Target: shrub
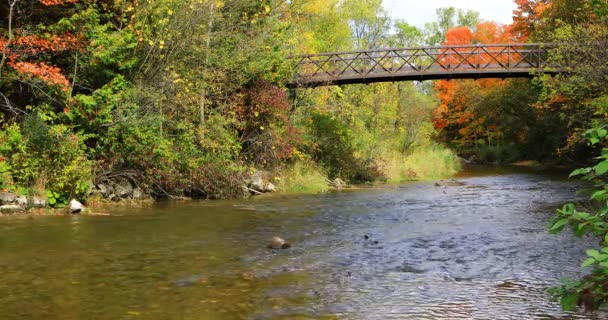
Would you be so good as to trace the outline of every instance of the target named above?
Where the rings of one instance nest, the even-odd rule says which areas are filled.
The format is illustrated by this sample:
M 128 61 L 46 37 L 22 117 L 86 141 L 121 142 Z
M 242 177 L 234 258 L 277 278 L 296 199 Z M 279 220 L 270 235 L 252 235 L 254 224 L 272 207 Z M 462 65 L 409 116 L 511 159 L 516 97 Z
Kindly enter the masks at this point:
M 281 170 L 281 175 L 276 179 L 275 179 L 280 190 L 284 192 L 297 193 L 318 193 L 328 191 L 328 186 L 326 181 L 326 177 L 322 170 L 312 162 L 308 160 L 301 160 Z

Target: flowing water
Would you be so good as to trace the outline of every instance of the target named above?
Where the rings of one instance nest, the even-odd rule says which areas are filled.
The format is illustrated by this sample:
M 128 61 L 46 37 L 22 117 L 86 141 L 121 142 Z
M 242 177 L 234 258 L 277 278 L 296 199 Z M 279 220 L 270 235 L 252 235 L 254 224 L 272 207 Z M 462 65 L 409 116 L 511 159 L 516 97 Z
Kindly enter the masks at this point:
M 319 195 L 257 197 L 250 200 L 161 203 L 145 208 L 113 210 L 114 216 L 12 217 L 0 219 L 0 319 L 358 319 L 601 319 L 605 316 L 561 312 L 558 304 L 550 300 L 544 289 L 559 282 L 559 278 L 580 276 L 579 264 L 584 257 L 584 249 L 597 243 L 594 239 L 575 239 L 568 232 L 555 236 L 546 233 L 548 221 L 557 206 L 574 197 L 574 186 L 563 180 L 562 176 L 504 172 L 499 174 L 465 175 L 457 179 L 460 183 L 443 187 L 427 182 Z M 291 249 L 275 251 L 266 248 L 269 239 L 277 234 L 293 243 Z

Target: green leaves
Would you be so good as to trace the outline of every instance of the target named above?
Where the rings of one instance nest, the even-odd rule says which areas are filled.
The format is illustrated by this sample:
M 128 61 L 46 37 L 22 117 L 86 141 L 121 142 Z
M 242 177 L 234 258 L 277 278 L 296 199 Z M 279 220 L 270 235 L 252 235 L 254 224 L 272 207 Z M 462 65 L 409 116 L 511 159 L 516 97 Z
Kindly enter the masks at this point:
M 590 169 L 588 168 L 581 168 L 573 171 L 569 176 L 570 178 L 573 177 L 581 175 L 585 175 L 589 173 L 590 171 Z
M 558 220 L 551 225 L 550 232 L 553 233 L 557 233 L 561 231 L 566 224 L 568 224 L 569 220 L 568 218 L 563 218 Z
M 603 149 L 596 165 L 590 168 L 583 168 L 575 170 L 571 173 L 570 177 L 576 176 L 594 183 L 593 188 L 589 189 L 590 199 L 601 205 L 592 212 L 577 211 L 574 204 L 567 204 L 557 211 L 549 230 L 552 234 L 561 231 L 566 225 L 570 225 L 575 235 L 582 236 L 587 234 L 601 237 L 603 246 L 600 250 L 596 249 L 586 249 L 587 258 L 580 265 L 584 268 L 591 268 L 591 274 L 579 281 L 569 283 L 559 288 L 554 288 L 553 292 L 559 297 L 563 310 L 573 310 L 579 304 L 584 305 L 587 310 L 594 310 L 608 302 L 608 296 L 606 290 L 606 284 L 608 280 L 608 201 L 608 193 L 606 172 L 608 174 L 608 149 Z M 603 127 L 586 131 L 587 139 L 591 145 L 603 143 L 608 137 L 608 130 Z
M 563 295 L 560 300 L 560 304 L 563 310 L 567 311 L 571 311 L 575 309 L 576 308 L 579 297 L 579 295 L 575 293 L 571 293 L 569 294 Z
M 608 172 L 608 160 L 605 160 L 593 167 L 596 175 L 602 175 Z

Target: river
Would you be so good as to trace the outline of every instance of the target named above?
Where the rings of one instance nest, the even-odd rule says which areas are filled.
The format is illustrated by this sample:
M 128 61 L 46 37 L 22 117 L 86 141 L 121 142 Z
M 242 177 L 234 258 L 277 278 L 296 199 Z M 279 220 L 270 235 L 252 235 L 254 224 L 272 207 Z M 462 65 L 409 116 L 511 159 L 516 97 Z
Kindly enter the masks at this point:
M 518 170 L 468 172 L 458 177 L 459 184 L 445 187 L 425 182 L 315 195 L 272 195 L 237 201 L 164 202 L 141 208 L 120 208 L 112 211 L 113 216 L 9 217 L 0 220 L 0 319 L 320 319 L 601 319 L 599 315 L 561 312 L 558 304 L 550 300 L 544 289 L 559 282 L 559 277 L 580 277 L 584 250 L 598 241 L 574 239 L 571 234 L 549 235 L 545 230 L 555 208 L 574 197 L 574 186 L 563 179 L 564 175 L 537 174 Z M 290 249 L 275 251 L 266 248 L 269 239 L 277 234 L 294 244 Z

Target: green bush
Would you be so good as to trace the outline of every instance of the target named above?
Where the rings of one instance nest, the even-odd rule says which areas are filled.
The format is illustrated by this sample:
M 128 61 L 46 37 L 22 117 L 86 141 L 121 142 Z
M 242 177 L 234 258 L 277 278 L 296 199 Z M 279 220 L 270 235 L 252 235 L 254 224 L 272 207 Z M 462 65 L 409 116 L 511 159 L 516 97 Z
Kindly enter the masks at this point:
M 66 125 L 48 125 L 35 114 L 31 114 L 25 119 L 22 130 L 17 124 L 6 125 L 0 137 L 0 153 L 4 160 L 3 174 L 11 176 L 14 184 L 11 186 L 14 190 L 25 189 L 32 193 L 40 195 L 47 194 L 50 205 L 56 205 L 60 206 L 67 203 L 71 197 L 82 197 L 86 196 L 91 178 L 91 162 L 86 158 L 87 149 L 83 136 L 71 132 Z
M 411 180 L 431 180 L 445 178 L 452 176 L 461 170 L 461 164 L 456 154 L 449 149 L 441 145 L 435 143 L 417 147 L 410 153 L 406 155 L 402 154 L 393 154 L 386 163 L 384 171 L 387 177 L 389 182 L 401 182 Z
M 280 191 L 291 193 L 318 193 L 328 191 L 328 186 L 325 175 L 313 162 L 306 160 L 301 161 L 297 161 L 293 164 L 281 170 L 281 174 L 275 180 Z
M 601 246 L 600 250 L 590 249 L 586 251 L 588 258 L 582 262 L 582 267 L 590 269 L 591 273 L 578 280 L 565 280 L 560 287 L 552 288 L 551 293 L 559 299 L 564 310 L 572 310 L 577 306 L 582 306 L 588 311 L 593 311 L 608 303 L 608 160 L 608 148 L 603 148 L 599 157 L 599 161 L 595 166 L 578 169 L 572 172 L 570 176 L 578 176 L 584 180 L 592 183 L 592 187 L 583 191 L 590 195 L 591 210 L 581 209 L 571 203 L 564 205 L 562 209 L 558 209 L 550 227 L 550 233 L 560 233 L 566 226 L 570 227 L 575 235 L 581 237 L 585 235 L 593 235 L 598 238 Z M 602 128 L 590 130 L 586 134 L 587 138 L 591 145 L 597 146 L 605 142 L 608 136 L 608 129 Z
M 338 177 L 354 182 L 359 182 L 372 181 L 382 176 L 381 172 L 372 159 L 361 158 L 358 154 L 360 154 L 355 145 L 356 138 L 346 124 L 342 122 L 337 118 L 328 113 L 312 112 L 310 115 L 310 121 L 308 124 L 308 139 L 311 143 L 310 150 L 307 150 L 318 163 L 328 170 L 328 174 L 331 178 Z

